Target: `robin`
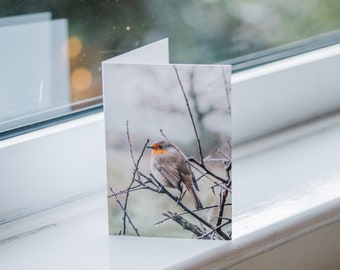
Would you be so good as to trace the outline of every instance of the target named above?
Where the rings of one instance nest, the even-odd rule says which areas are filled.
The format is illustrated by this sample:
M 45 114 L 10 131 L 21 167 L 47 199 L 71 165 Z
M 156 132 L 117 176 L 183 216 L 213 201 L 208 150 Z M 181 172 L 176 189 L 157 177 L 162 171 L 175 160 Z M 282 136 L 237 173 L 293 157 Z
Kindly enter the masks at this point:
M 192 199 L 195 205 L 196 209 L 202 209 L 203 207 L 197 195 L 196 190 L 198 191 L 198 187 L 195 178 L 184 154 L 180 149 L 168 141 L 159 141 L 154 143 L 150 146 L 148 148 L 152 149 L 150 163 L 150 168 L 152 173 L 157 180 L 161 182 L 165 187 L 176 188 L 180 191 L 182 196 L 182 188 L 184 184 Z

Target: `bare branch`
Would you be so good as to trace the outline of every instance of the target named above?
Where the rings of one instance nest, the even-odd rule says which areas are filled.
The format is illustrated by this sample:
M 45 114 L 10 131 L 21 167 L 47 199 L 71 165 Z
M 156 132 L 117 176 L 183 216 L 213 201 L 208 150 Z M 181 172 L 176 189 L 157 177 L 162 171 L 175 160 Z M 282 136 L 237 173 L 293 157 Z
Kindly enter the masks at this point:
M 196 127 L 191 109 L 189 103 L 188 99 L 183 86 L 181 80 L 179 76 L 178 71 L 175 65 L 173 66 L 176 73 L 177 78 L 181 89 L 185 100 L 188 111 L 190 116 L 197 142 L 199 155 L 202 164 L 203 162 L 203 157 L 201 145 L 199 135 L 198 137 L 198 132 Z
M 124 213 L 124 217 L 126 217 L 127 218 L 129 223 L 135 232 L 137 236 L 141 236 L 140 235 L 137 228 L 136 228 L 131 219 L 126 210 L 126 207 L 122 205 L 122 204 L 118 198 L 118 197 L 113 190 L 111 186 L 110 189 L 110 190 L 115 198 L 115 199 L 117 203 L 123 211 Z M 123 233 L 125 236 L 126 232 L 127 231 L 125 231 Z M 124 230 L 126 230 L 126 228 L 124 228 Z M 126 227 L 126 225 L 124 226 Z M 124 222 L 125 224 L 125 221 Z M 121 232 L 120 233 L 121 235 Z
M 206 239 L 207 236 L 208 238 L 208 239 L 212 239 L 212 237 L 208 237 L 210 235 L 216 234 L 214 233 L 218 230 L 221 230 L 221 228 L 231 223 L 231 222 L 229 219 L 228 221 L 220 225 L 213 230 L 211 230 L 207 232 L 200 237 L 198 238 L 201 239 Z
M 214 229 L 214 226 L 201 217 L 191 210 L 179 200 L 178 199 L 178 198 L 168 191 L 164 186 L 159 183 L 155 177 L 151 174 L 151 179 L 152 177 L 154 181 L 158 183 L 158 185 L 162 187 L 161 191 L 160 192 L 165 194 L 179 205 L 182 209 L 186 211 L 197 220 L 206 226 L 211 229 Z M 222 238 L 226 240 L 230 240 L 230 237 L 225 234 L 222 232 L 218 232 L 218 233 Z
M 215 174 L 204 165 L 206 164 L 198 162 L 195 158 L 191 157 L 188 158 L 189 161 L 194 163 L 198 165 L 203 169 L 205 170 L 208 175 L 210 175 L 223 183 L 227 182 L 226 181 L 225 179 Z
M 210 239 L 206 237 L 203 237 L 204 233 L 197 225 L 193 224 L 176 213 L 173 213 L 169 211 L 167 213 L 163 213 L 163 215 L 173 220 L 177 223 L 181 225 L 184 228 L 182 229 L 188 230 L 192 232 L 198 237 L 204 239 Z
M 136 164 L 133 153 L 132 148 L 131 140 L 129 132 L 129 123 L 130 122 L 126 121 L 126 130 L 127 138 L 129 146 L 129 150 L 130 152 L 131 158 L 135 167 L 136 167 Z
M 231 157 L 230 159 L 230 156 L 229 156 L 225 153 L 220 150 L 221 149 L 216 149 L 217 153 L 218 153 L 223 156 L 226 157 L 224 158 L 230 161 Z M 228 143 L 228 147 L 231 148 L 229 141 Z
M 192 211 L 194 212 L 201 211 L 219 207 L 219 204 L 217 204 L 213 205 L 207 206 L 201 209 L 198 209 Z M 170 219 L 168 218 L 166 218 L 162 220 L 155 223 L 154 225 L 158 225 L 165 222 L 166 221 Z M 177 214 L 181 216 L 183 215 L 187 215 L 189 213 L 185 211 L 184 212 L 178 213 Z M 231 206 L 231 203 L 226 203 L 225 206 Z M 226 218 L 222 218 L 225 219 L 230 220 L 232 219 Z
M 164 133 L 162 129 L 160 129 L 160 132 L 163 137 L 168 141 L 169 141 L 169 140 L 165 134 Z
M 128 202 L 130 191 L 131 188 L 135 180 L 136 175 L 139 169 L 138 168 L 140 161 L 143 155 L 147 145 L 149 142 L 149 138 L 146 142 L 138 159 L 136 163 L 132 149 L 131 138 L 130 138 L 128 122 L 127 120 L 126 125 L 126 130 L 129 147 L 131 158 L 133 162 L 135 168 L 134 169 L 133 175 L 129 185 L 126 193 L 125 200 L 123 208 L 124 212 L 123 221 L 123 233 L 125 236 L 126 232 L 126 224 L 127 212 Z
M 216 227 L 220 226 L 222 224 L 222 220 L 224 212 L 224 207 L 226 199 L 228 192 L 229 191 L 223 190 L 221 188 L 220 193 L 220 198 L 219 211 L 217 220 Z
M 227 110 L 230 114 L 231 111 L 231 108 L 230 93 L 227 80 L 226 77 L 224 69 L 224 66 L 222 66 L 222 72 L 224 80 L 225 88 L 226 95 L 227 99 Z

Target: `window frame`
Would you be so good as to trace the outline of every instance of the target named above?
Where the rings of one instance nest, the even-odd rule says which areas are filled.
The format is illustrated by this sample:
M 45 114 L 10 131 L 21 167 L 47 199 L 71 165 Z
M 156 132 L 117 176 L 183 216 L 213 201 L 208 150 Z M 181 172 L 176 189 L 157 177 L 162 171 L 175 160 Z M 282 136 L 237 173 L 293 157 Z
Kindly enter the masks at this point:
M 340 30 L 320 35 L 307 39 L 258 52 L 224 61 L 221 63 L 230 64 L 233 66 L 233 74 L 236 74 L 272 63 L 310 52 L 314 51 L 334 45 L 340 44 Z M 60 113 L 59 115 L 57 111 L 51 115 L 44 117 L 44 115 L 39 116 L 39 120 L 27 121 L 27 124 L 20 124 L 15 127 L 1 131 L 0 132 L 0 141 L 13 137 L 48 127 L 69 121 L 92 114 L 103 111 L 103 103 L 97 101 L 102 99 L 102 95 L 95 98 L 96 104 L 91 106 L 92 100 L 85 100 L 80 103 L 82 104 L 69 104 L 68 107 L 70 108 L 75 105 L 81 105 L 81 109 L 72 110 L 66 113 Z

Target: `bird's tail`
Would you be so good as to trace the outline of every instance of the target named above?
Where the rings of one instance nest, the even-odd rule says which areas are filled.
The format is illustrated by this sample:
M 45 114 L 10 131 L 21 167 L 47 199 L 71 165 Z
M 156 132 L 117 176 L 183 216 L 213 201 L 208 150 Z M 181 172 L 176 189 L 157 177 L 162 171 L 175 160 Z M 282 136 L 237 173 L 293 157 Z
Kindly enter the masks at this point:
M 193 200 L 196 209 L 202 209 L 203 207 L 201 202 L 194 188 L 190 188 L 189 190 L 188 188 L 188 191 Z

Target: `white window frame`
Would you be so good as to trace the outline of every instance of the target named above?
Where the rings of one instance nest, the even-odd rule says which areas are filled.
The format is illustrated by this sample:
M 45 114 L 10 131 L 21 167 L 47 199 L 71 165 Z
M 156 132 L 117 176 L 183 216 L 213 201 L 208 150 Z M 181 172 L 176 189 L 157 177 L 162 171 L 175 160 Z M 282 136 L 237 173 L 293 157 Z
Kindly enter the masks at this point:
M 104 125 L 102 112 L 91 115 L 7 139 L 0 142 L 0 224 L 31 214 L 104 189 L 106 184 Z
M 317 117 L 337 111 L 340 107 L 340 82 L 338 73 L 340 69 L 340 44 L 330 46 L 305 53 L 238 73 L 232 76 L 232 128 L 234 143 L 238 144 L 247 140 L 250 140 Z

